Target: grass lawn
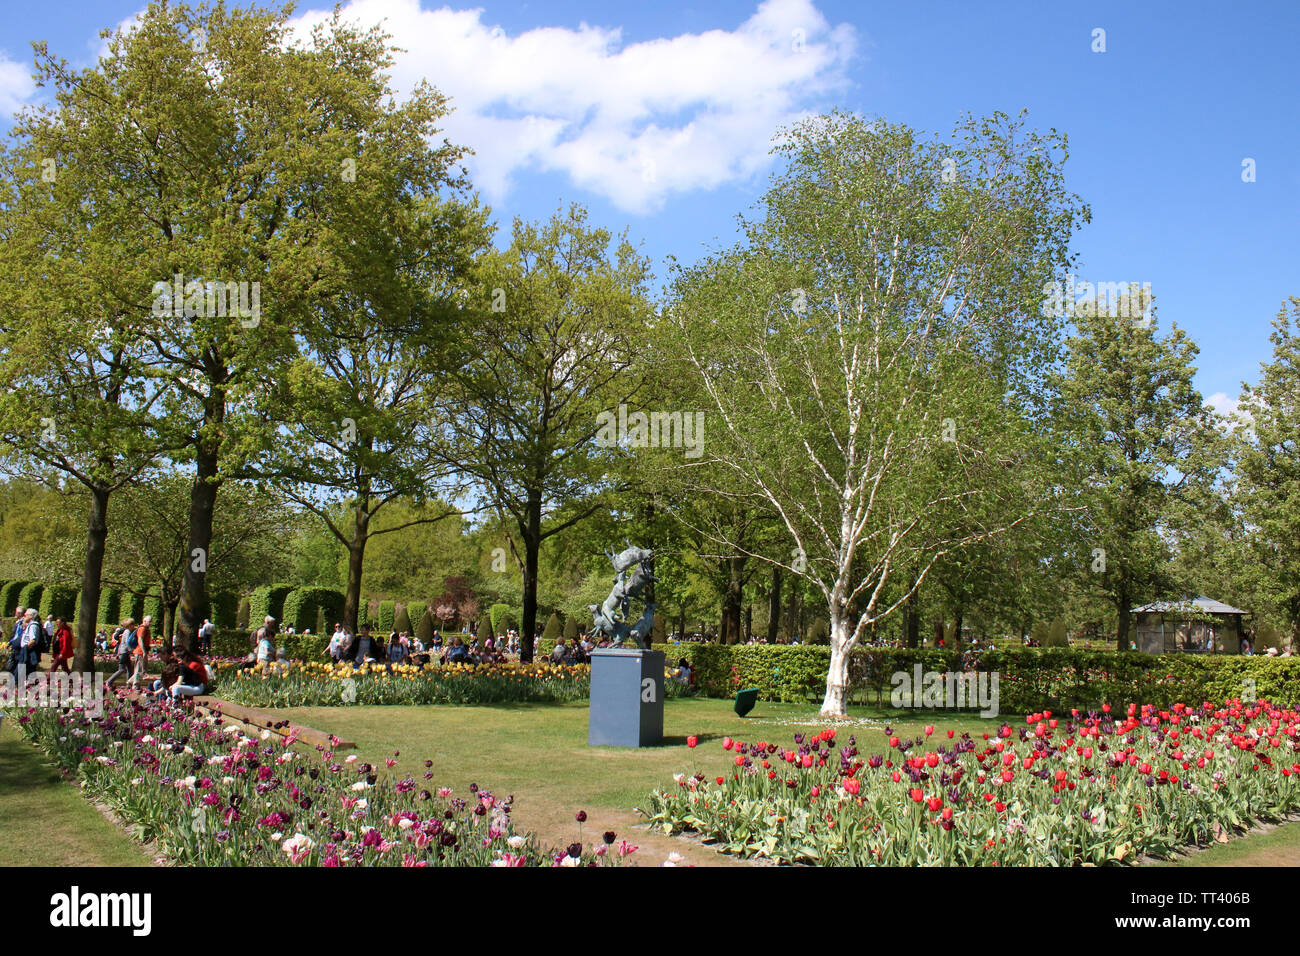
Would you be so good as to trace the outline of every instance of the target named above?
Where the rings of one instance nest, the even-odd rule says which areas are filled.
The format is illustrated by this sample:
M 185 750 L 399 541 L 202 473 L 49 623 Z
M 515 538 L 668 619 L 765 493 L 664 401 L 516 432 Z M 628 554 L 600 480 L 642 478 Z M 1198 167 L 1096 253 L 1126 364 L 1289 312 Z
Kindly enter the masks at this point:
M 145 851 L 83 798 L 79 789 L 67 782 L 39 752 L 22 738 L 7 719 L 0 723 L 0 835 L 0 866 L 151 866 L 152 861 Z

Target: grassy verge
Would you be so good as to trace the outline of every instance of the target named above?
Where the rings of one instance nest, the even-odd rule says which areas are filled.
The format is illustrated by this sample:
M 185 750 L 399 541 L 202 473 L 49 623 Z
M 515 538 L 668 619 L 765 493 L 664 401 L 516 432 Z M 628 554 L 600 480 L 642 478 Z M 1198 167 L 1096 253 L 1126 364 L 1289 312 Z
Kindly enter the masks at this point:
M 152 862 L 147 853 L 82 797 L 80 790 L 65 780 L 38 750 L 21 738 L 7 719 L 0 723 L 0 838 L 0 866 L 92 867 L 97 866 L 149 866 Z

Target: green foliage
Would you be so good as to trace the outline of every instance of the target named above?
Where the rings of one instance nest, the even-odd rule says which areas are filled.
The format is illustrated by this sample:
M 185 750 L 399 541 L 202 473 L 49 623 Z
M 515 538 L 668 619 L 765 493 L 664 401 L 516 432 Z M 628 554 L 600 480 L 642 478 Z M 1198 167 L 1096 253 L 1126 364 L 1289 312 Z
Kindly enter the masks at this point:
M 395 615 L 395 602 L 391 600 L 383 600 L 379 602 L 377 615 L 374 626 L 379 633 L 386 635 L 393 630 Z
M 493 638 L 494 634 L 494 630 L 487 616 L 481 618 L 477 634 L 480 645 L 485 645 L 487 640 Z
M 553 612 L 547 621 L 542 635 L 543 639 L 551 641 L 552 644 L 564 634 L 564 626 L 561 622 L 558 612 Z
M 48 615 L 57 618 L 62 618 L 70 623 L 75 621 L 75 616 L 78 592 L 72 588 L 60 585 L 51 585 L 45 587 L 42 593 L 39 608 L 40 615 L 43 621 Z
M 145 595 L 141 608 L 142 612 L 141 617 L 148 615 L 161 625 L 165 610 L 160 590 L 155 588 Z
M 395 612 L 394 619 L 394 628 L 397 632 L 410 634 L 412 630 L 411 620 L 406 605 L 398 605 Z
M 22 591 L 30 582 L 15 580 L 6 582 L 0 590 L 0 613 L 6 616 L 12 616 L 19 603 L 19 596 Z
M 1250 693 L 1284 706 L 1300 706 L 1300 657 L 1175 654 L 1161 655 L 1062 648 L 995 650 L 963 654 L 951 650 L 863 647 L 851 654 L 850 673 L 854 692 L 865 699 L 887 704 L 895 673 L 912 676 L 918 663 L 925 672 L 962 672 L 964 663 L 983 673 L 999 673 L 999 706 L 1001 714 L 1018 715 L 1040 711 L 1099 710 L 1104 703 L 1117 707 L 1130 702 L 1168 708 L 1174 704 L 1231 699 Z M 731 697 L 739 688 L 758 688 L 762 700 L 797 702 L 818 698 L 824 690 L 830 656 L 830 648 L 805 645 L 722 645 L 706 643 L 655 645 L 667 655 L 670 664 L 685 656 L 694 666 L 696 687 L 711 697 Z
M 567 642 L 572 642 L 577 639 L 579 631 L 577 622 L 573 616 L 569 616 L 565 619 L 563 631 L 563 636 Z M 543 634 L 544 638 L 548 635 Z
M 430 610 L 426 609 L 421 616 L 415 630 L 415 636 L 427 646 L 438 626 L 438 623 L 433 616 Z
M 215 627 L 236 627 L 238 618 L 238 611 L 241 599 L 237 593 L 226 591 L 220 591 L 210 595 L 210 608 L 209 617 Z
M 122 593 L 118 590 L 110 588 L 101 588 L 100 595 L 98 617 L 98 623 L 112 627 L 121 623 L 127 615 L 121 612 Z
M 300 633 L 309 629 L 319 631 L 318 619 L 322 609 L 327 619 L 324 627 L 328 628 L 342 618 L 344 595 L 337 590 L 322 588 L 299 588 L 290 592 L 284 599 L 282 628 L 291 626 Z
M 44 585 L 38 582 L 30 582 L 18 592 L 17 605 L 26 608 L 39 607 L 42 594 L 44 590 Z
M 266 616 L 271 616 L 278 622 L 282 622 L 285 598 L 296 589 L 293 585 L 283 584 L 267 585 L 256 588 L 249 597 L 249 626 L 261 626 Z
M 503 633 L 503 626 L 506 615 L 510 613 L 510 607 L 505 604 L 494 604 L 489 608 L 490 625 L 492 633 L 497 634 Z
M 1058 648 L 1069 647 L 1067 630 L 1064 622 L 1059 617 L 1052 622 L 1044 646 Z
M 251 601 L 249 595 L 243 595 L 239 601 L 237 614 L 235 624 L 235 628 L 248 628 L 251 615 Z
M 408 623 L 406 628 L 409 633 L 413 635 L 417 633 L 428 608 L 427 602 L 423 601 L 412 601 L 405 605 L 405 612 Z
M 812 623 L 809 629 L 807 637 L 807 643 L 814 645 L 829 645 L 830 635 L 829 623 L 825 619 L 819 618 Z

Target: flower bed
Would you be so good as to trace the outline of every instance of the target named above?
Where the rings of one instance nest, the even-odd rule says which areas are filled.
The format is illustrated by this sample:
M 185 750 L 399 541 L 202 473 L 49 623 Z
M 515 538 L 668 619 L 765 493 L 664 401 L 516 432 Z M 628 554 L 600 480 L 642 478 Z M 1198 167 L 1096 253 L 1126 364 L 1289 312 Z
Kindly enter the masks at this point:
M 902 740 L 888 732 L 875 753 L 860 755 L 855 737 L 837 749 L 834 729 L 809 738 L 796 734 L 794 746 L 724 740 L 722 746 L 734 754 L 734 768 L 728 776 L 679 775 L 676 787 L 651 794 L 644 816 L 667 832 L 692 830 L 721 843 L 723 851 L 785 862 L 814 862 L 826 865 L 1097 865 L 1130 862 L 1143 855 L 1164 857 L 1259 822 L 1277 821 L 1300 808 L 1298 741 L 1300 714 L 1264 702 L 1245 704 L 1235 700 L 1219 706 L 1128 709 L 1124 718 L 1101 712 L 1056 718 L 1049 712 L 1030 715 L 1019 730 L 1007 725 L 982 740 L 953 735 Z
M 546 663 L 525 664 L 514 663 L 471 666 L 457 664 L 420 668 L 414 665 L 367 664 L 356 670 L 351 665 L 289 662 L 278 664 L 268 676 L 256 670 L 220 669 L 214 693 L 227 701 L 255 707 L 332 706 L 353 703 L 375 705 L 545 703 L 584 700 L 589 697 L 590 669 L 588 665 L 563 666 Z M 666 681 L 666 695 L 674 698 L 688 692 L 679 682 Z
M 60 767 L 76 773 L 85 791 L 105 801 L 142 839 L 153 840 L 170 863 L 186 865 L 463 866 L 610 865 L 627 854 L 610 852 L 611 834 L 592 851 L 576 844 L 557 855 L 544 850 L 530 838 L 515 833 L 510 820 L 511 801 L 476 788 L 463 799 L 428 782 L 434 773 L 427 769 L 424 782 L 387 773 L 395 758 L 378 768 L 319 749 L 319 756 L 265 730 L 256 738 L 217 718 L 190 716 L 165 704 L 122 703 L 93 720 L 80 710 L 29 709 L 16 718 L 22 732 L 49 753 Z

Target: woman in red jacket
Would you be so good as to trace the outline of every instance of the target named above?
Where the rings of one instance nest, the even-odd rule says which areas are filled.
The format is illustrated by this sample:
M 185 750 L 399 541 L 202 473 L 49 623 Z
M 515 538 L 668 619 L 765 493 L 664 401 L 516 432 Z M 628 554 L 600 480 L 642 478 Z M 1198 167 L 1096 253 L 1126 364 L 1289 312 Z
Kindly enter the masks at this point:
M 72 631 L 64 618 L 56 618 L 52 641 L 53 661 L 49 672 L 52 673 L 61 667 L 65 673 L 71 673 L 68 662 L 73 657 L 75 644 Z

